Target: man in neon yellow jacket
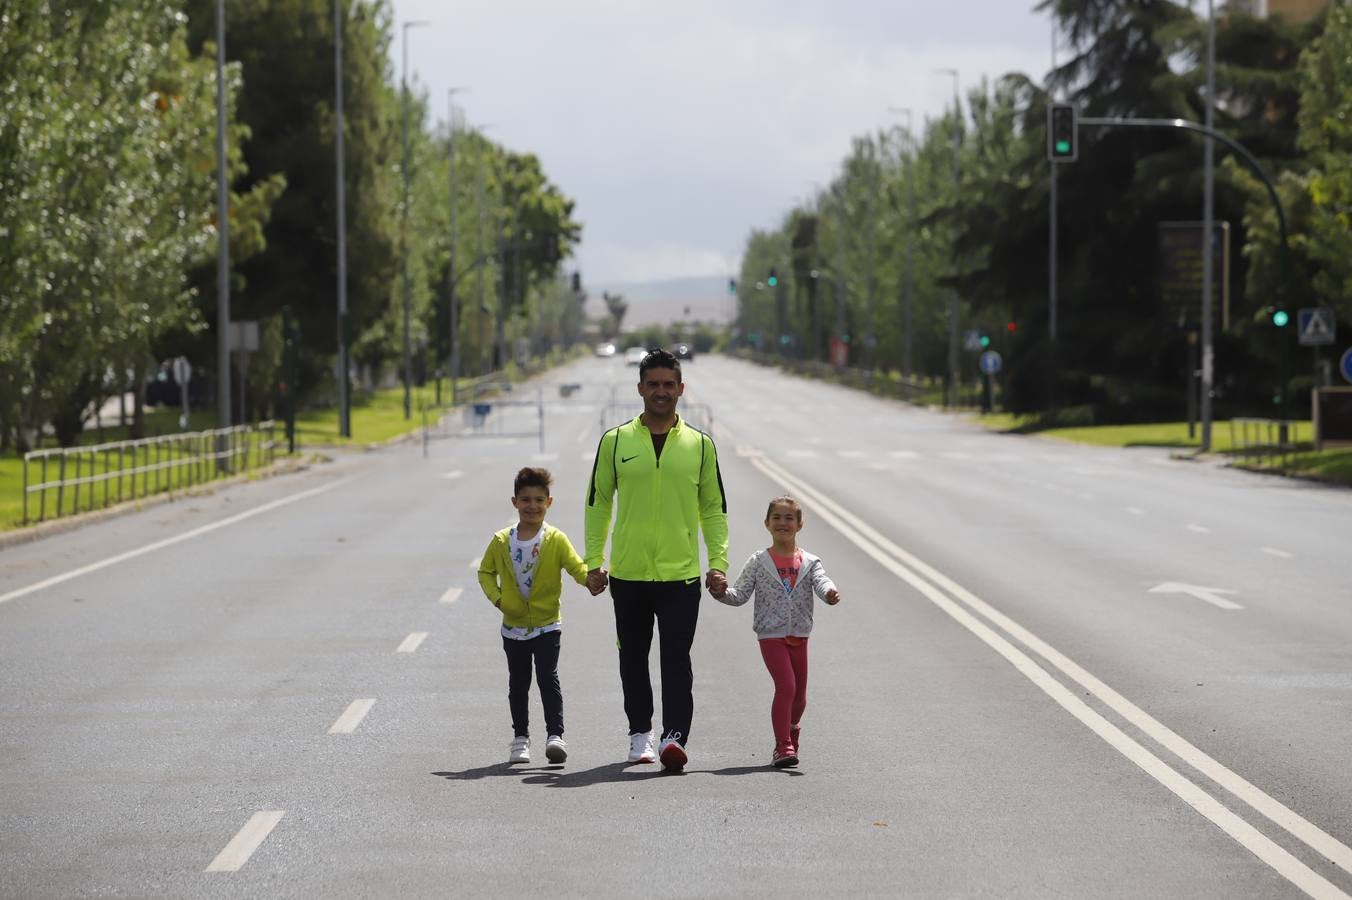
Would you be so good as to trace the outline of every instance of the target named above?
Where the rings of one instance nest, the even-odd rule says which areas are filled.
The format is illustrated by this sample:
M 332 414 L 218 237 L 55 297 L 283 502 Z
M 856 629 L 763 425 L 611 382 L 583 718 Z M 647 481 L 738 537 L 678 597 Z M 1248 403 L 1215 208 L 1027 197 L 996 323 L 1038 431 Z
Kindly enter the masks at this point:
M 585 545 L 588 587 L 596 591 L 609 584 L 615 615 L 621 679 L 630 738 L 629 762 L 650 763 L 659 757 L 667 771 L 681 772 L 688 761 L 686 747 L 693 715 L 691 649 L 697 625 L 700 596 L 699 536 L 702 532 L 709 559 L 705 585 L 712 590 L 726 589 L 728 534 L 726 501 L 713 439 L 682 421 L 675 410 L 684 389 L 679 360 L 665 350 L 653 350 L 640 362 L 638 391 L 644 402 L 644 412 L 633 420 L 606 432 L 599 443 L 586 498 Z M 652 728 L 653 698 L 648 662 L 655 620 L 659 634 L 663 725 L 660 749 L 655 754 Z M 616 493 L 618 498 L 609 570 L 605 568 L 605 549 Z

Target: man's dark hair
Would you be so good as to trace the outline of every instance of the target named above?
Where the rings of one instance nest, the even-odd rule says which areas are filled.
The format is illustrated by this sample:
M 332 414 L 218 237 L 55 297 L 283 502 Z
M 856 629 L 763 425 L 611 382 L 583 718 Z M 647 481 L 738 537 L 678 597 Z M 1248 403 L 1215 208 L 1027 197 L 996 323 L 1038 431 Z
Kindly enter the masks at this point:
M 552 475 L 547 469 L 534 467 L 524 467 L 515 475 L 514 486 L 514 496 L 518 496 L 523 488 L 529 486 L 543 488 L 548 497 L 552 483 Z
M 649 351 L 642 359 L 639 366 L 639 379 L 640 383 L 649 369 L 660 368 L 671 369 L 675 371 L 678 383 L 682 383 L 682 375 L 680 361 L 676 356 L 664 349 L 657 348 Z

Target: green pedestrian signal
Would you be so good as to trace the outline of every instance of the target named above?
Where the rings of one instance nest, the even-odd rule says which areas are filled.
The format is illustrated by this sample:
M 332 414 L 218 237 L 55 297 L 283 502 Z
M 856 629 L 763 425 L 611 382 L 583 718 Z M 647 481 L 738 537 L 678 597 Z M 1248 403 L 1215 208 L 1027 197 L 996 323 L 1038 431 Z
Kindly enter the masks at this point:
M 1289 322 L 1289 314 L 1284 309 L 1277 309 L 1272 314 L 1271 320 L 1274 326 L 1279 327 L 1285 327 Z
M 991 338 L 985 334 L 980 335 L 980 344 L 983 349 L 988 348 L 991 342 Z
M 776 287 L 778 283 L 777 275 L 775 268 L 771 267 L 769 271 L 767 279 L 767 285 L 772 288 Z

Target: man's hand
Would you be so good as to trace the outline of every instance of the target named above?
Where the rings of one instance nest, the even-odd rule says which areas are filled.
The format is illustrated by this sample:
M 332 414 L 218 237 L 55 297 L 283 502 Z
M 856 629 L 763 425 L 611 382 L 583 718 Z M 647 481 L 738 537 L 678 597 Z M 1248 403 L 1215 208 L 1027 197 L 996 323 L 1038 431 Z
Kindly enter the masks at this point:
M 724 572 L 716 569 L 711 569 L 706 573 L 705 586 L 716 599 L 721 599 L 726 592 L 727 586 L 727 581 Z
M 598 568 L 588 571 L 586 578 L 586 585 L 592 596 L 596 596 L 603 592 L 608 586 L 608 574 L 606 570 Z
M 830 591 L 829 589 L 824 596 L 825 602 L 830 605 L 835 605 L 841 601 L 841 593 L 833 587 Z

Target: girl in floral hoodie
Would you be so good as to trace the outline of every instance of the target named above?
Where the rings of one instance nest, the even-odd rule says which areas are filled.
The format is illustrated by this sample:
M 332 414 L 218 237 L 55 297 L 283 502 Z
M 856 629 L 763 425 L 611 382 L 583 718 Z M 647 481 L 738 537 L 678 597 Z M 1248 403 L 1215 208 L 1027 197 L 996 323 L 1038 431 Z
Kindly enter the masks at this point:
M 802 506 L 790 496 L 782 496 L 769 501 L 765 525 L 772 538 L 772 546 L 752 554 L 731 588 L 712 593 L 715 599 L 732 606 L 740 606 L 755 596 L 753 627 L 758 636 L 762 656 L 776 687 L 770 713 L 776 742 L 771 764 L 777 767 L 797 766 L 801 717 L 806 705 L 808 666 L 808 640 L 813 624 L 814 595 L 835 606 L 842 596 L 824 569 L 821 559 L 797 547 L 796 536 L 803 526 Z

